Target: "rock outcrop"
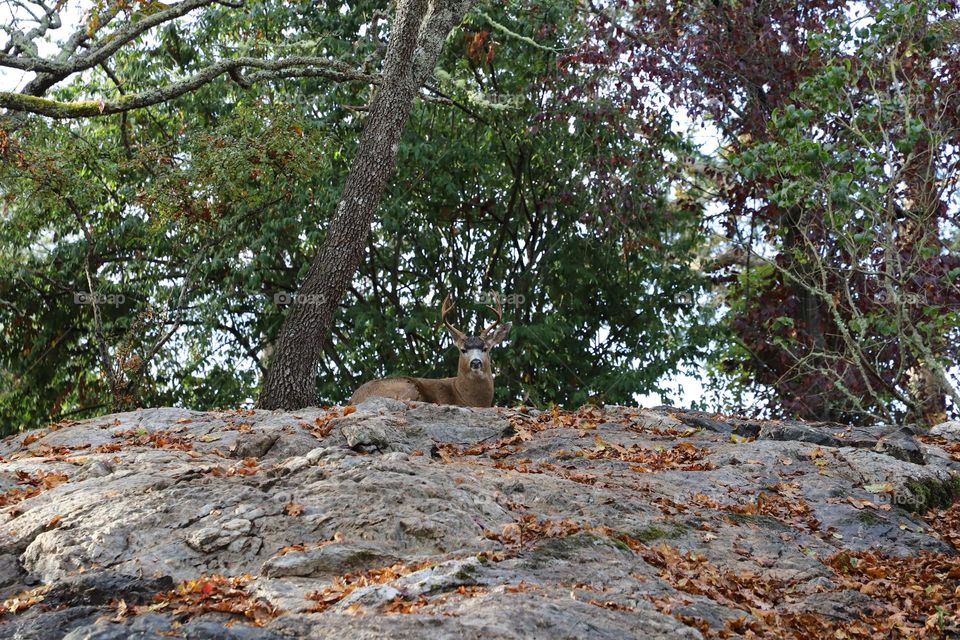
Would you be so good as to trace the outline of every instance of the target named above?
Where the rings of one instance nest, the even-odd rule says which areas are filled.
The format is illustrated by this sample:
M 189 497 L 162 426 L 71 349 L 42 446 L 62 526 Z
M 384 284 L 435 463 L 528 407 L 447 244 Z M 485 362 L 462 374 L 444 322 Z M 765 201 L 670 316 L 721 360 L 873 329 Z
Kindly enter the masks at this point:
M 571 413 L 458 408 L 373 399 L 357 407 L 280 412 L 250 411 L 202 412 L 165 408 L 117 414 L 9 437 L 0 444 L 0 587 L 4 601 L 0 638 L 124 639 L 129 638 L 696 638 L 713 636 L 868 637 L 884 633 L 958 634 L 957 496 L 960 492 L 960 431 L 948 425 L 922 438 L 908 428 L 853 428 L 835 424 L 753 421 L 672 409 L 586 408 Z

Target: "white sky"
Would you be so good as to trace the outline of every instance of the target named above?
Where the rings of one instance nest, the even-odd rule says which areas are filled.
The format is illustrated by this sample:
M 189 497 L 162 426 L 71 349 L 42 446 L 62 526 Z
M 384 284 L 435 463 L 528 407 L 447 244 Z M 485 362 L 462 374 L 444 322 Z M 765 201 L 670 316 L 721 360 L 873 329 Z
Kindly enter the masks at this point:
M 61 19 L 61 27 L 56 30 L 49 30 L 47 38 L 36 40 L 39 56 L 48 57 L 55 55 L 59 50 L 58 43 L 64 40 L 83 23 L 84 17 L 90 6 L 89 2 L 68 1 L 60 13 Z M 31 72 L 27 72 L 0 67 L 0 91 L 16 91 L 23 88 L 28 81 L 35 75 Z M 6 15 L 0 15 L 0 21 L 12 20 L 14 8 L 10 3 L 3 3 L 2 10 Z M 3 33 L 0 37 L 0 42 L 6 42 L 7 35 Z

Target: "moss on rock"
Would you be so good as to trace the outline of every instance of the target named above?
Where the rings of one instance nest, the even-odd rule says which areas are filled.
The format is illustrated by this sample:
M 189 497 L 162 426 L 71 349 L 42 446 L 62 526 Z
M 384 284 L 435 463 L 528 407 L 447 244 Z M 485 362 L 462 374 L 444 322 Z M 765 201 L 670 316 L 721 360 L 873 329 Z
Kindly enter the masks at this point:
M 912 481 L 905 483 L 910 496 L 902 496 L 904 500 L 897 500 L 898 496 L 894 495 L 894 502 L 906 510 L 922 514 L 931 509 L 940 509 L 949 507 L 960 495 L 960 474 L 953 474 L 949 480 L 943 481 L 934 480 Z

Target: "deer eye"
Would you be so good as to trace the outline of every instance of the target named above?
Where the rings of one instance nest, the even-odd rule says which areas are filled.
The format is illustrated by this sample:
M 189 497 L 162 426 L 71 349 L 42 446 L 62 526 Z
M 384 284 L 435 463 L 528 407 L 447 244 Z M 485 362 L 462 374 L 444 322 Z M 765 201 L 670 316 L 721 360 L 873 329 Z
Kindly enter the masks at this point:
M 465 348 L 461 350 L 463 354 L 467 353 L 467 348 L 466 350 Z
M 484 352 L 486 352 L 488 350 L 487 347 L 483 347 L 482 350 Z

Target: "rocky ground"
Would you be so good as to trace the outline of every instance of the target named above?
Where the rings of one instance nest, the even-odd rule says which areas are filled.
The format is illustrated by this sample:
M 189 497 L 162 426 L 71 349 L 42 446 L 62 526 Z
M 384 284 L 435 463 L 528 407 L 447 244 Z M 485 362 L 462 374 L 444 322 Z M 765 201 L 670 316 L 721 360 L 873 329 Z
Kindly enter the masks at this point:
M 921 437 L 906 428 L 855 429 L 841 425 L 753 421 L 674 410 L 613 407 L 547 412 L 414 405 L 376 399 L 355 408 L 310 409 L 297 412 L 145 410 L 56 425 L 0 442 L 0 583 L 4 598 L 0 638 L 124 639 L 129 638 L 640 638 L 760 637 L 797 638 L 954 637 L 960 635 L 960 505 L 960 424 L 948 423 Z

